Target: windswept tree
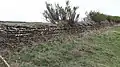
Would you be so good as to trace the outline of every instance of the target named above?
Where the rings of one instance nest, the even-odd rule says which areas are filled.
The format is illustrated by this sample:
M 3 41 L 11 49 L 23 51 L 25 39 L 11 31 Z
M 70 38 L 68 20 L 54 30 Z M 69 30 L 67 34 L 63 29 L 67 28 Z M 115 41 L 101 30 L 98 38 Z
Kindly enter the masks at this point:
M 67 6 L 63 7 L 58 4 L 57 5 L 56 3 L 54 8 L 53 5 L 46 2 L 46 6 L 47 10 L 45 10 L 43 14 L 47 21 L 48 21 L 54 24 L 59 24 L 60 23 L 64 24 L 66 21 L 67 23 L 67 24 L 71 26 L 77 23 L 79 19 L 79 14 L 76 13 L 76 10 L 79 8 L 75 6 L 72 8 L 70 5 L 70 1 L 68 1 L 70 0 L 66 1 L 66 5 Z M 63 21 L 64 23 L 61 22 L 59 21 Z

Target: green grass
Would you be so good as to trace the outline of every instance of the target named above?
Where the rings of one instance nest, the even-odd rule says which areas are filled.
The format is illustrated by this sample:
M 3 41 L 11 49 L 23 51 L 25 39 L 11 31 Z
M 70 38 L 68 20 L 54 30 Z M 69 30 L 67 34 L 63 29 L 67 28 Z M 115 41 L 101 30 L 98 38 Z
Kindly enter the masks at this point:
M 59 38 L 51 42 L 47 42 L 42 44 L 30 47 L 25 47 L 19 52 L 13 52 L 9 53 L 9 54 L 6 58 L 7 61 L 13 66 L 18 67 L 16 66 L 23 67 L 120 67 L 120 54 L 119 49 L 120 51 L 120 27 L 115 27 L 99 34 L 93 34 L 87 35 L 83 37 L 79 37 L 69 36 L 62 36 Z

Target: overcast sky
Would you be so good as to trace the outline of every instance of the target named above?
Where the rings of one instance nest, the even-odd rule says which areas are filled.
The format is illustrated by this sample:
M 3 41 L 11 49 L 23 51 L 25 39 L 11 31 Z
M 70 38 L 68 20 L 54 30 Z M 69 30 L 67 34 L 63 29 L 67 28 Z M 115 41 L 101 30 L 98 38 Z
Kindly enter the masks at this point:
M 67 0 L 0 0 L 0 20 L 3 21 L 1 20 L 8 21 L 31 21 L 29 22 L 33 21 L 38 22 L 43 21 L 45 20 L 42 14 L 44 11 L 45 8 L 46 10 L 45 5 L 45 1 L 49 1 L 48 2 L 53 4 L 55 3 L 59 3 L 59 4 L 64 6 L 65 5 L 65 1 Z M 79 10 L 76 12 L 80 13 L 80 17 L 83 18 L 81 17 L 85 17 L 85 13 L 86 11 L 95 10 L 99 11 L 106 14 L 115 15 L 120 16 L 120 0 L 69 0 L 71 1 L 71 5 L 75 6 L 79 6 Z

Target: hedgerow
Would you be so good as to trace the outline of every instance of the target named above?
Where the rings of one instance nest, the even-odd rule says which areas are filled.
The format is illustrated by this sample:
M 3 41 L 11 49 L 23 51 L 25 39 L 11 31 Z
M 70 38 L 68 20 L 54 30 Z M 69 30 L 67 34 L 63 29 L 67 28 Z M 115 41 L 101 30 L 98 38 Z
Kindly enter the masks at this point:
M 120 22 L 120 17 L 118 16 L 114 16 L 108 15 L 98 12 L 94 11 L 90 11 L 87 15 L 88 16 L 90 16 L 91 20 L 96 21 L 94 22 L 99 22 L 107 20 L 110 22 L 118 22 L 116 23 Z

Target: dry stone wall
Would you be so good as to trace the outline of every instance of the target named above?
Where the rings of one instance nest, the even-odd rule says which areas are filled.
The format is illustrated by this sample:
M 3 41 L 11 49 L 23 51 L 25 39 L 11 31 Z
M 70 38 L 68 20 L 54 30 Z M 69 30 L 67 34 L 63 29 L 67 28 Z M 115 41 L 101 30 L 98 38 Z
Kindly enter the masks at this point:
M 109 22 L 104 22 L 106 21 L 102 22 L 99 26 L 99 24 L 94 24 L 96 23 L 91 24 L 87 23 L 88 24 L 80 24 L 76 27 L 68 28 L 62 27 L 64 28 L 59 28 L 55 25 L 48 25 L 50 24 L 46 25 L 45 24 L 43 25 L 39 24 L 38 26 L 38 24 L 33 26 L 19 25 L 10 25 L 10 23 L 8 24 L 0 24 L 0 46 L 9 47 L 7 46 L 11 47 L 15 47 L 23 45 L 30 45 L 34 43 L 39 42 L 39 43 L 42 42 L 50 40 L 50 39 L 60 35 L 60 34 L 64 33 L 64 32 L 73 34 L 78 33 L 85 32 L 83 31 L 89 30 L 98 29 L 105 26 L 109 26 L 110 25 Z M 21 22 L 20 24 L 22 24 Z M 37 26 L 39 27 L 36 27 Z

